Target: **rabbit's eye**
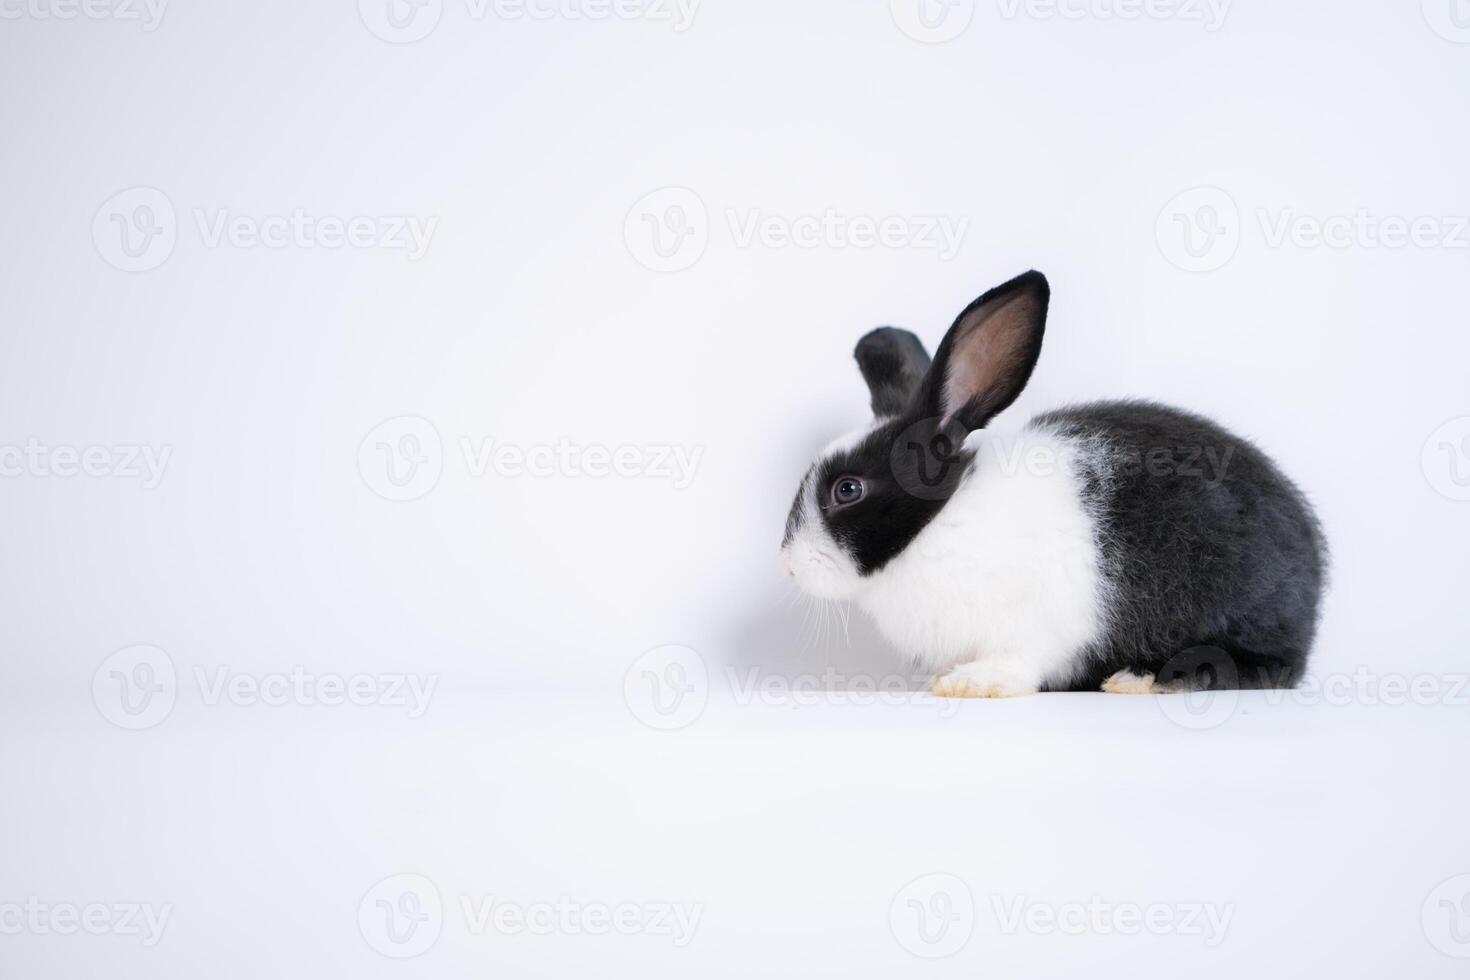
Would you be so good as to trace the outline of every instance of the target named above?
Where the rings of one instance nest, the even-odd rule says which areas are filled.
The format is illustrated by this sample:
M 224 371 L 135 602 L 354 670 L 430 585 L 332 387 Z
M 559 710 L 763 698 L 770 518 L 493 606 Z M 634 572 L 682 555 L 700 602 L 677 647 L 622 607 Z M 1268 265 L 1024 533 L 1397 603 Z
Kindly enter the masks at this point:
M 862 481 L 855 477 L 845 476 L 837 479 L 834 483 L 832 489 L 832 496 L 834 503 L 840 506 L 855 503 L 863 497 L 865 489 Z

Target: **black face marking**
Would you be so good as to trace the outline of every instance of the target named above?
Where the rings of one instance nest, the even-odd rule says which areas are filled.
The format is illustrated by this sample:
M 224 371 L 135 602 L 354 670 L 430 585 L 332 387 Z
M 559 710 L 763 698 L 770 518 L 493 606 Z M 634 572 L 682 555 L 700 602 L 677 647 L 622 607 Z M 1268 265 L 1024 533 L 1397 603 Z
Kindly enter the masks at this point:
M 917 452 L 895 452 L 899 439 L 913 441 L 914 421 L 899 418 L 878 427 L 850 449 L 838 452 L 816 466 L 808 477 L 816 488 L 820 518 L 831 537 L 852 557 L 861 575 L 867 576 L 879 570 L 903 550 L 930 521 L 956 489 L 968 469 L 969 457 L 962 453 L 938 460 L 927 442 L 920 442 Z M 863 494 L 857 500 L 840 505 L 832 495 L 844 480 L 861 481 Z M 942 471 L 946 475 L 926 494 L 911 493 L 919 467 L 931 475 Z M 788 529 L 800 524 L 801 518 L 795 515 L 788 521 Z M 801 494 L 794 509 L 800 510 Z

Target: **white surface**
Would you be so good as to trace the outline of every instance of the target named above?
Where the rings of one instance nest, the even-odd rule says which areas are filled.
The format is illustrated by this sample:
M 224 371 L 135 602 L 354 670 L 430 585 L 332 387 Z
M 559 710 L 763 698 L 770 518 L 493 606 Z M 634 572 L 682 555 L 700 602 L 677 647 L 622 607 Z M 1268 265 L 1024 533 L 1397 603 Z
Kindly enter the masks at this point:
M 938 703 L 921 694 L 888 705 L 742 704 L 726 693 L 683 730 L 650 730 L 614 696 L 531 700 L 521 697 L 447 698 L 417 722 L 385 709 L 207 708 L 186 701 L 156 729 L 125 733 L 95 716 L 36 706 L 8 717 L 0 734 L 5 897 L 35 894 L 52 902 L 129 901 L 173 904 L 161 942 L 149 950 L 129 936 L 0 936 L 0 973 L 12 978 L 105 977 L 864 976 L 1236 976 L 1459 977 L 1466 964 L 1435 951 L 1421 927 L 1421 908 L 1437 884 L 1470 868 L 1464 825 L 1470 792 L 1463 755 L 1465 708 L 1268 705 L 1265 695 L 1245 695 L 1225 724 L 1197 733 L 1178 727 L 1151 697 L 1048 695 L 1015 701 Z M 690 944 L 655 935 L 473 935 L 459 908 L 463 896 L 513 902 L 690 903 L 703 911 Z M 1220 943 L 1195 935 L 1003 933 L 991 897 L 1009 903 L 1211 904 L 1234 912 Z M 975 896 L 975 934 L 953 957 L 930 963 L 913 958 L 889 930 L 890 906 L 907 882 L 937 872 L 959 877 Z M 380 957 L 358 931 L 358 903 L 377 881 L 399 872 L 427 875 L 445 903 L 441 937 L 422 955 L 402 961 Z

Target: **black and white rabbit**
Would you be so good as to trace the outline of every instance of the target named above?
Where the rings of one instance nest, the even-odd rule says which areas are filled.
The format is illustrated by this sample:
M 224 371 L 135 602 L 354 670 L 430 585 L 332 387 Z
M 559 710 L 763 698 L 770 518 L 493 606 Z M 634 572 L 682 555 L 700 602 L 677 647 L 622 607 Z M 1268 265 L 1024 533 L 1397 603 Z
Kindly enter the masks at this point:
M 1049 298 L 1047 279 L 1033 270 L 983 295 L 960 314 L 930 360 L 919 340 L 909 332 L 883 327 L 864 336 L 855 351 L 876 418 L 868 428 L 831 444 L 805 474 L 787 522 L 781 558 L 801 589 L 820 598 L 850 599 L 870 615 L 885 638 L 935 678 L 930 690 L 945 696 L 1000 697 L 1063 689 L 1137 693 L 1206 688 L 1291 687 L 1303 673 L 1314 635 L 1326 570 L 1326 548 L 1317 520 L 1302 494 L 1259 449 L 1203 417 L 1141 401 L 1093 403 L 1042 414 L 1013 437 L 996 437 L 985 426 L 1022 393 L 1040 353 Z

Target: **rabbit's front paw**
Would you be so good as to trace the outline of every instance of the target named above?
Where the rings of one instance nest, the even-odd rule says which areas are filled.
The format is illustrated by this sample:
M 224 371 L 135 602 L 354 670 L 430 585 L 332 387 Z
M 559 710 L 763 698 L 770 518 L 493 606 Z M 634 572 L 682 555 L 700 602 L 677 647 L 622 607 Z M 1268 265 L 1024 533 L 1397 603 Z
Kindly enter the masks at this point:
M 1151 673 L 1135 674 L 1126 669 L 1115 673 L 1107 678 L 1101 686 L 1101 690 L 1106 693 L 1138 695 L 1161 693 L 1165 690 L 1155 683 L 1155 676 Z
M 954 698 L 1002 698 L 1026 696 L 1037 693 L 1039 689 L 1038 683 L 1015 672 L 989 664 L 977 661 L 960 665 L 941 675 L 936 676 L 930 683 L 930 692 L 936 696 Z

